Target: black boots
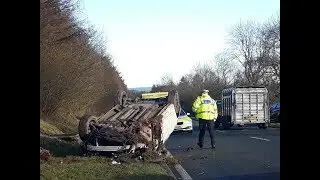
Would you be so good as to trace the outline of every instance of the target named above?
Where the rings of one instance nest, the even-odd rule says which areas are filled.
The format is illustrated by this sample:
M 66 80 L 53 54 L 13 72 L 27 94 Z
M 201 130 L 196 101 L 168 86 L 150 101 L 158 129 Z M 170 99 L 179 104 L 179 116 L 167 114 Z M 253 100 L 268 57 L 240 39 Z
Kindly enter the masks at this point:
M 200 148 L 203 148 L 203 143 L 202 145 L 199 141 L 197 144 Z M 213 145 L 210 147 L 215 150 L 217 148 L 215 147 L 217 146 Z

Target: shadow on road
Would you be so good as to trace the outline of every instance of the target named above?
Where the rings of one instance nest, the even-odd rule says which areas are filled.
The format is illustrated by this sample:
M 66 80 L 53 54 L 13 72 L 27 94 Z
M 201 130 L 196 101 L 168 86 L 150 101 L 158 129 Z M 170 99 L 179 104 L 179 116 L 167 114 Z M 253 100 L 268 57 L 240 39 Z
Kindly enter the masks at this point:
M 222 128 L 216 128 L 216 130 L 230 131 L 234 131 L 235 129 L 235 131 L 248 130 L 256 130 L 254 131 L 259 130 L 258 127 L 252 127 L 248 126 L 250 127 L 230 127 L 230 128 L 226 130 Z
M 187 134 L 192 135 L 192 133 L 191 132 L 181 131 L 174 131 L 170 134 L 173 135 L 189 135 Z

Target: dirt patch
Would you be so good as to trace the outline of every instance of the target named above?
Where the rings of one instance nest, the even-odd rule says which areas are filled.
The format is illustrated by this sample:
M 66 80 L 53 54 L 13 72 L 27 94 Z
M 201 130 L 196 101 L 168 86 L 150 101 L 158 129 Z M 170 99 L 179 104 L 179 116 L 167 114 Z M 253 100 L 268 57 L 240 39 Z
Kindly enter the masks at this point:
M 40 147 L 40 160 L 48 161 L 52 155 L 49 150 L 43 149 L 45 148 Z

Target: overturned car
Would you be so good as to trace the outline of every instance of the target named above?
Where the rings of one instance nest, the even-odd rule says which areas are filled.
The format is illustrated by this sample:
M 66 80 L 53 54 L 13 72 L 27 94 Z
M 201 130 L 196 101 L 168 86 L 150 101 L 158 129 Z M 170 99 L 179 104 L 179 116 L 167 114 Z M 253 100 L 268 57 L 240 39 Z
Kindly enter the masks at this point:
M 119 91 L 117 97 L 117 101 L 115 106 L 105 114 L 99 117 L 87 115 L 80 118 L 78 129 L 80 138 L 84 147 L 87 151 L 102 152 L 117 152 L 121 151 L 134 152 L 137 148 L 142 149 L 147 149 L 158 152 L 163 150 L 165 142 L 173 131 L 177 122 L 177 113 L 180 109 L 179 96 L 177 91 L 173 90 L 174 91 L 166 92 L 148 93 L 144 94 L 139 98 L 133 100 L 129 99 L 124 91 Z

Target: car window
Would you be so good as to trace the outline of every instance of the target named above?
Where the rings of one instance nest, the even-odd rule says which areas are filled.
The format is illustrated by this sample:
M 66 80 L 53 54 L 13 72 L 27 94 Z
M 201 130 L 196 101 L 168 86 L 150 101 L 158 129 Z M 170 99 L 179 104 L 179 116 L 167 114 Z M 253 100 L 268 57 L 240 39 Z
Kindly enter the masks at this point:
M 180 109 L 180 113 L 179 116 L 183 116 L 187 115 L 183 109 Z
M 279 109 L 280 109 L 280 103 L 275 103 L 277 104 L 273 104 L 270 109 L 273 111 Z
M 275 105 L 273 105 L 272 109 L 276 109 L 277 105 L 276 103 Z

